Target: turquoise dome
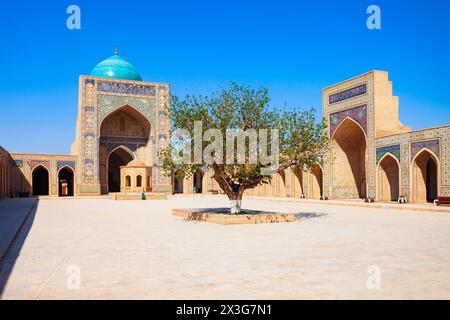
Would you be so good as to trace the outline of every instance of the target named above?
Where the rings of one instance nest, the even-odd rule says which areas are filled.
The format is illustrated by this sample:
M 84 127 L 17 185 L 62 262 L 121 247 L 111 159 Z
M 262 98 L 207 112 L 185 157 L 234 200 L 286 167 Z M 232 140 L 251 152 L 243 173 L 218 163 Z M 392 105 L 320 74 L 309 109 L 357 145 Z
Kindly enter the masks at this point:
M 93 68 L 90 75 L 94 76 L 119 79 L 129 80 L 142 81 L 142 78 L 136 68 L 128 62 L 116 54 L 102 61 Z

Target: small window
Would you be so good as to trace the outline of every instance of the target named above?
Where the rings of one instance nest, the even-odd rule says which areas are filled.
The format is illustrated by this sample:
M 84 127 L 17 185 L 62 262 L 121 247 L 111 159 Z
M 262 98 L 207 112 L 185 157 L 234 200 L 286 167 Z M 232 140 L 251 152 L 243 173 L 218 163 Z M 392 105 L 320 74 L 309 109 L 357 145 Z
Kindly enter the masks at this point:
M 119 118 L 119 129 L 121 132 L 125 132 L 126 130 L 126 121 L 124 116 L 123 116 Z
M 125 179 L 126 179 L 126 187 L 130 187 L 131 185 L 131 178 L 128 174 Z
M 150 176 L 147 176 L 147 187 L 150 187 Z
M 139 187 L 143 186 L 142 185 L 142 176 L 140 175 L 138 175 L 137 178 L 136 186 Z

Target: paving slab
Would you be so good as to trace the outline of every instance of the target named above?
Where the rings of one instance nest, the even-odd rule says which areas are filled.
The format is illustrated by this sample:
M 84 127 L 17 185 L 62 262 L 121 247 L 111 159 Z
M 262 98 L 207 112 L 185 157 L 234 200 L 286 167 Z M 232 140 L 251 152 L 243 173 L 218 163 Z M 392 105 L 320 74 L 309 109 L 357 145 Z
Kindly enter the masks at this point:
M 0 261 L 2 260 L 16 235 L 22 225 L 27 217 L 36 201 L 35 199 L 31 198 L 18 198 L 16 199 L 6 199 L 0 200 Z

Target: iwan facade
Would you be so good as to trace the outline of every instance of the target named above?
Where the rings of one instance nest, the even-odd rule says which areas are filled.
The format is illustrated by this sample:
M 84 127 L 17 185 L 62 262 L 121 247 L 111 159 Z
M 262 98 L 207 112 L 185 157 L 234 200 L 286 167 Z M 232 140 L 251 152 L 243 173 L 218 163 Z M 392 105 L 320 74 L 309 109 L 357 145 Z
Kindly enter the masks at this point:
M 399 121 L 399 98 L 393 95 L 392 83 L 388 78 L 388 72 L 374 71 L 323 89 L 323 115 L 328 123 L 328 132 L 331 143 L 331 153 L 324 157 L 322 163 L 318 163 L 307 173 L 296 168 L 278 173 L 273 177 L 271 185 L 260 186 L 247 194 L 262 196 L 300 196 L 308 198 L 351 199 L 368 199 L 380 201 L 396 201 L 400 198 L 417 203 L 431 202 L 439 196 L 450 196 L 450 126 L 446 126 L 413 131 Z
M 27 154 L 11 154 L 0 148 L 0 198 L 15 195 L 86 196 L 122 192 L 188 193 L 213 194 L 221 192 L 211 173 L 200 170 L 191 178 L 178 181 L 165 177 L 156 166 L 158 151 L 170 142 L 170 89 L 168 84 L 142 81 L 137 69 L 116 54 L 96 65 L 89 76 L 79 76 L 78 116 L 76 130 L 76 138 L 69 155 Z M 391 83 L 386 72 L 374 71 L 323 89 L 323 115 L 327 121 L 331 146 L 329 154 L 324 156 L 322 161 L 306 171 L 294 167 L 273 175 L 271 183 L 247 191 L 245 195 L 262 196 L 343 199 L 369 199 L 379 201 L 396 201 L 401 198 L 418 203 L 430 202 L 440 196 L 450 196 L 450 126 L 414 131 L 399 122 L 399 97 L 393 96 Z
M 396 200 L 401 196 L 406 197 L 411 202 L 422 202 L 431 201 L 440 196 L 450 196 L 450 126 L 439 127 L 416 131 L 412 131 L 399 121 L 399 98 L 392 95 L 392 84 L 386 72 L 373 71 L 323 90 L 323 114 L 329 123 L 328 128 L 332 146 L 332 156 L 324 165 L 323 190 L 324 196 L 331 198 L 368 198 L 380 200 Z

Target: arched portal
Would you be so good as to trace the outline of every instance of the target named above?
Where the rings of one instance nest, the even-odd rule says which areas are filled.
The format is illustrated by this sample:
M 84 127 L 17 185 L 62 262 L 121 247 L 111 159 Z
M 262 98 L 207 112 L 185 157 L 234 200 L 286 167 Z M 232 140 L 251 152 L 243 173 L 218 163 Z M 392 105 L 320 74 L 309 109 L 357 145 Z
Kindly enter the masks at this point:
M 119 157 L 112 156 L 112 151 L 117 150 L 118 146 L 122 148 L 127 152 L 132 155 L 132 159 L 135 157 L 147 165 L 151 165 L 155 159 L 154 158 L 153 150 L 151 141 L 152 127 L 150 122 L 145 115 L 130 105 L 126 105 L 117 109 L 106 116 L 101 123 L 100 128 L 99 157 L 99 172 L 100 176 L 101 192 L 104 193 L 120 191 L 120 175 L 117 170 L 116 166 L 125 165 L 131 160 L 126 154 L 118 154 Z
M 193 177 L 193 192 L 196 193 L 203 193 L 203 186 L 204 174 L 203 170 L 199 169 L 195 172 L 195 173 Z
M 176 172 L 174 176 L 174 194 L 182 194 L 184 191 L 184 185 L 183 187 L 184 181 L 184 179 L 181 174 L 182 173 Z
M 73 196 L 74 194 L 74 173 L 72 169 L 66 166 L 59 170 L 58 175 L 58 194 L 60 197 L 65 196 Z
M 423 150 L 413 159 L 412 168 L 412 189 L 413 202 L 423 203 L 434 201 L 438 196 L 438 183 L 439 163 L 437 158 L 434 154 L 427 150 Z
M 314 199 L 320 199 L 320 198 L 323 194 L 323 173 L 321 167 L 317 164 L 315 164 L 311 169 L 309 188 L 310 188 L 310 197 Z
M 39 166 L 35 168 L 34 169 L 32 173 L 32 185 L 33 195 L 49 195 L 49 174 L 48 170 L 44 167 L 43 166 Z
M 291 196 L 298 198 L 302 194 L 304 193 L 303 188 L 303 173 L 301 169 L 297 166 L 296 166 L 292 168 L 291 173 L 291 187 L 292 191 L 291 192 Z
M 397 201 L 400 195 L 400 167 L 398 161 L 392 155 L 388 154 L 379 162 L 378 168 L 378 199 L 382 201 Z
M 285 180 L 286 182 L 285 175 L 285 171 L 283 170 L 284 171 L 280 171 L 276 174 L 275 175 L 275 185 L 276 189 L 275 192 L 275 196 L 280 197 L 286 197 L 286 191 Z
M 109 155 L 107 169 L 108 167 L 108 175 L 107 179 L 108 183 L 108 192 L 120 192 L 121 183 L 120 174 L 120 166 L 126 166 L 129 162 L 133 160 L 133 155 L 129 151 L 122 147 L 120 147 L 115 150 Z
M 346 118 L 339 126 L 336 130 L 332 138 L 332 148 L 334 158 L 332 164 L 332 193 L 334 198 L 350 198 L 348 199 L 366 198 L 367 193 L 366 168 L 366 163 L 367 145 L 364 130 L 352 119 Z

